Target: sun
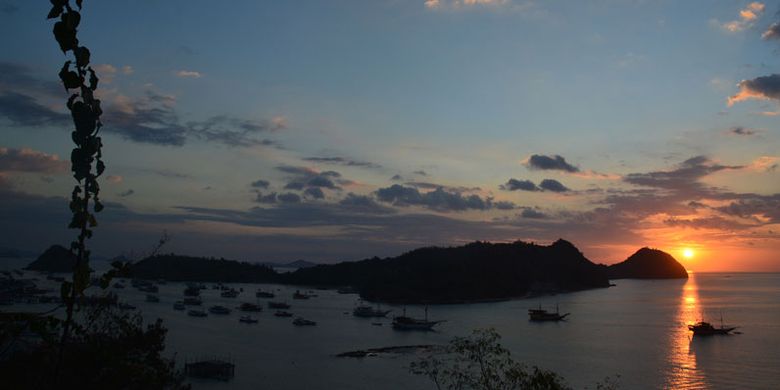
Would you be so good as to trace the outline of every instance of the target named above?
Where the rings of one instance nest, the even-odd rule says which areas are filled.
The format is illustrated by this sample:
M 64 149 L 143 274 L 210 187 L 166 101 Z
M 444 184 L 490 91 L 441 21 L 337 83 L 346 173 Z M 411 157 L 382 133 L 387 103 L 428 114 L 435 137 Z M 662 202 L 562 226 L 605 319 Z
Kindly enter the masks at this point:
M 685 248 L 684 250 L 683 248 L 683 256 L 688 259 L 689 259 L 693 258 L 695 253 L 694 252 L 693 250 L 689 248 Z

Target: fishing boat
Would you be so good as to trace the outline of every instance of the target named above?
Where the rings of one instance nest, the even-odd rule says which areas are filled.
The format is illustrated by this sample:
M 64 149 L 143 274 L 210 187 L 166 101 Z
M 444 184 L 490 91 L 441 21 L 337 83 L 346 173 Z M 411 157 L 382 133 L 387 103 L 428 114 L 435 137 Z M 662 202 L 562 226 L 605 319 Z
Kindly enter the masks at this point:
M 195 317 L 207 317 L 208 315 L 207 313 L 202 310 L 190 310 L 186 313 L 190 316 Z
M 269 308 L 276 309 L 289 309 L 291 306 L 285 302 L 275 302 L 271 301 L 273 302 L 268 302 L 268 304 Z
M 428 318 L 428 309 L 426 305 L 425 310 L 425 319 L 417 319 L 410 317 L 406 316 L 406 311 L 404 307 L 404 315 L 394 317 L 392 324 L 393 329 L 400 330 L 419 330 L 430 331 L 436 325 L 445 321 L 430 321 Z
M 694 336 L 724 335 L 727 335 L 738 327 L 732 326 L 727 327 L 723 325 L 723 320 L 721 314 L 721 323 L 720 327 L 716 327 L 709 323 L 704 321 L 700 321 L 694 324 L 689 324 L 688 329 L 693 332 Z
M 353 315 L 357 317 L 371 318 L 372 317 L 385 317 L 392 310 L 381 310 L 377 308 L 376 309 L 368 305 L 359 305 L 353 309 Z
M 299 290 L 295 290 L 297 291 L 293 294 L 293 299 L 308 299 L 311 297 L 305 293 L 301 293 Z
M 560 321 L 565 319 L 570 313 L 560 314 L 557 304 L 556 306 L 556 312 L 549 312 L 546 310 L 541 308 L 540 304 L 538 308 L 528 310 L 529 318 L 532 321 L 536 321 L 540 322 L 547 321 Z
M 231 310 L 228 308 L 223 306 L 217 305 L 216 305 L 209 308 L 209 312 L 215 314 L 225 315 L 230 314 Z
M 317 325 L 315 321 L 308 320 L 301 317 L 297 317 L 293 322 L 294 325 L 299 326 L 312 326 Z
M 185 304 L 181 301 L 176 301 L 173 306 L 174 310 L 185 310 Z
M 220 293 L 221 297 L 226 298 L 235 298 L 239 295 L 239 291 L 238 291 L 234 289 L 228 289 L 230 290 L 223 291 Z
M 160 302 L 160 300 L 158 296 L 150 294 L 147 294 L 146 297 L 146 302 Z
M 246 312 L 258 312 L 262 311 L 262 306 L 256 304 L 248 303 L 242 303 L 238 308 L 238 310 Z
M 274 316 L 279 317 L 292 317 L 293 315 L 292 313 L 285 311 L 283 311 L 279 310 L 281 311 L 276 311 L 274 314 Z
M 258 289 L 255 295 L 256 295 L 257 298 L 274 298 L 275 296 L 275 294 L 271 292 L 264 291 L 260 289 Z
M 248 315 L 244 315 L 246 316 L 242 316 L 239 318 L 239 322 L 251 324 L 252 323 L 258 323 L 258 320 Z

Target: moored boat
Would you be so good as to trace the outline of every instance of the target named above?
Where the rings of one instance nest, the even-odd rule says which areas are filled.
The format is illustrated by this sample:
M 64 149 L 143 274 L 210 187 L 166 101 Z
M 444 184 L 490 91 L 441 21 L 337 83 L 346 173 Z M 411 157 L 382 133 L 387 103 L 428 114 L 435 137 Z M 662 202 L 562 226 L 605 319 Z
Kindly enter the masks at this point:
M 248 303 L 242 303 L 238 308 L 238 310 L 246 312 L 258 312 L 262 311 L 262 306 L 256 304 Z
M 281 311 L 276 311 L 274 314 L 274 316 L 279 317 L 292 317 L 293 315 L 292 313 L 285 311 L 283 311 L 279 310 Z
M 239 295 L 239 291 L 238 291 L 234 289 L 230 289 L 228 290 L 222 291 L 220 295 L 224 298 L 235 298 Z
M 190 316 L 197 317 L 207 317 L 208 315 L 207 313 L 202 310 L 190 310 L 186 313 Z
M 185 305 L 182 301 L 176 301 L 173 306 L 174 310 L 185 310 L 186 306 Z
M 361 305 L 353 308 L 353 315 L 357 317 L 362 317 L 366 318 L 373 317 L 385 317 L 392 310 L 385 310 L 376 309 L 370 306 L 366 305 Z
M 258 289 L 255 294 L 257 298 L 274 298 L 275 296 L 275 294 L 271 292 L 264 291 L 260 289 Z
M 293 322 L 294 325 L 299 326 L 313 326 L 317 324 L 315 321 L 308 320 L 301 317 L 297 317 Z
M 225 315 L 230 314 L 231 310 L 228 308 L 223 306 L 217 305 L 216 305 L 209 308 L 209 312 L 215 314 Z
M 268 304 L 269 308 L 276 309 L 289 309 L 291 306 L 285 302 L 275 302 L 271 301 L 273 302 L 268 302 Z
M 201 298 L 197 297 L 186 297 L 185 299 L 184 297 L 183 304 L 186 305 L 193 305 L 198 306 L 202 305 L 202 301 Z
M 428 320 L 428 310 L 426 306 L 425 311 L 425 319 L 417 319 L 410 317 L 406 316 L 406 311 L 404 308 L 404 315 L 394 317 L 392 324 L 393 329 L 400 330 L 421 330 L 428 331 L 432 330 L 434 326 L 445 321 L 432 321 Z
M 244 315 L 246 316 L 242 316 L 239 318 L 239 322 L 246 323 L 258 323 L 258 320 L 248 315 Z
M 528 310 L 529 318 L 532 321 L 560 321 L 565 319 L 570 313 L 560 314 L 557 304 L 556 307 L 556 312 L 549 312 L 546 310 L 541 308 L 540 304 L 538 308 Z

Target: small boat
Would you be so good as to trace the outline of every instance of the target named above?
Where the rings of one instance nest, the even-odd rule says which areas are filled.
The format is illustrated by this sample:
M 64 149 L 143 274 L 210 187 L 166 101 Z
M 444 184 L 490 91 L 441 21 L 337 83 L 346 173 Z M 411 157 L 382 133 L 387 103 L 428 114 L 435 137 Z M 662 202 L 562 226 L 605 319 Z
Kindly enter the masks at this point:
M 276 311 L 274 314 L 274 316 L 279 317 L 292 317 L 293 315 L 292 313 L 285 311 Z
M 230 290 L 223 291 L 220 293 L 221 297 L 226 298 L 235 298 L 239 295 L 239 291 L 238 291 L 234 289 L 228 289 Z
M 185 297 L 183 301 L 184 306 L 185 305 L 193 305 L 198 306 L 202 305 L 202 299 L 198 297 Z
M 560 314 L 556 304 L 556 312 L 553 313 L 541 308 L 541 304 L 537 309 L 528 309 L 529 319 L 532 321 L 540 321 L 538 322 L 547 321 L 560 321 L 565 319 L 570 313 Z
M 727 335 L 738 327 L 735 326 L 727 327 L 723 325 L 723 320 L 721 315 L 721 323 L 720 327 L 715 327 L 710 323 L 704 321 L 700 321 L 694 324 L 689 324 L 688 329 L 693 332 L 694 336 L 724 335 Z
M 225 315 L 230 314 L 231 310 L 228 308 L 223 306 L 217 305 L 216 305 L 209 308 L 209 312 L 215 314 Z
M 160 302 L 160 300 L 158 296 L 150 294 L 147 294 L 146 297 L 146 302 Z
M 275 294 L 274 293 L 261 290 L 258 290 L 255 295 L 256 295 L 257 298 L 274 298 L 275 296 Z
M 317 325 L 315 321 L 308 320 L 301 317 L 297 317 L 293 322 L 294 325 L 299 326 L 312 326 Z
M 196 297 L 200 295 L 200 288 L 199 288 L 195 286 L 188 286 L 184 291 L 184 295 L 187 296 L 192 297 Z
M 248 303 L 242 303 L 238 308 L 238 310 L 246 312 L 258 312 L 262 311 L 262 306 L 256 304 Z
M 400 330 L 419 330 L 430 331 L 436 325 L 445 321 L 428 321 L 428 309 L 426 305 L 425 312 L 425 319 L 417 319 L 410 317 L 406 316 L 405 309 L 404 310 L 404 315 L 394 317 L 392 324 L 393 329 Z
M 273 302 L 268 302 L 268 304 L 269 308 L 276 309 L 289 309 L 291 306 L 285 302 L 275 302 L 271 301 Z
M 190 310 L 186 313 L 190 316 L 195 317 L 207 317 L 208 315 L 207 313 L 202 310 Z
M 173 306 L 174 310 L 185 310 L 185 304 L 181 301 L 176 301 Z
M 304 293 L 302 293 L 298 290 L 296 290 L 296 291 L 293 295 L 293 299 L 309 299 L 310 297 L 310 296 Z
M 379 309 L 374 309 L 373 307 L 366 305 L 361 305 L 356 307 L 353 311 L 353 315 L 357 317 L 362 317 L 366 318 L 373 317 L 385 317 L 391 310 L 384 311 Z
M 121 303 L 117 306 L 122 310 L 135 310 L 136 308 L 136 306 L 126 303 Z
M 246 315 L 240 317 L 239 322 L 251 324 L 252 323 L 258 323 L 258 320 L 248 315 Z

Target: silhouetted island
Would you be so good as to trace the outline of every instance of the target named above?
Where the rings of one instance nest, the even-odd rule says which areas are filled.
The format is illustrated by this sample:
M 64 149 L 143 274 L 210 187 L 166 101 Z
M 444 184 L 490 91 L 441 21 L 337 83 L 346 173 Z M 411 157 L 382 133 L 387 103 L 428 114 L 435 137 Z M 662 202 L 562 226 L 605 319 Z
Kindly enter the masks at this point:
M 682 278 L 688 278 L 688 274 L 685 268 L 669 254 L 660 250 L 643 247 L 623 262 L 611 265 L 607 267 L 609 278 L 614 279 L 634 278 L 639 279 L 659 279 Z
M 301 269 L 289 274 L 280 275 L 280 280 L 286 283 L 322 286 L 353 286 L 365 300 L 398 303 L 450 303 L 497 300 L 536 294 L 565 292 L 609 286 L 606 270 L 590 261 L 572 244 L 564 240 L 559 240 L 549 246 L 545 246 L 522 242 L 504 243 L 475 242 L 459 247 L 432 247 L 417 249 L 396 257 L 381 259 L 377 258 Z
M 270 267 L 265 265 L 231 260 L 185 256 L 168 254 L 164 255 L 158 255 L 144 259 L 132 265 L 129 271 L 131 277 L 151 280 L 164 279 L 170 281 L 179 281 L 235 283 L 253 283 L 276 282 L 279 275 Z
M 53 245 L 45 251 L 34 261 L 24 269 L 45 272 L 72 272 L 77 259 L 76 256 L 63 246 L 59 245 Z

